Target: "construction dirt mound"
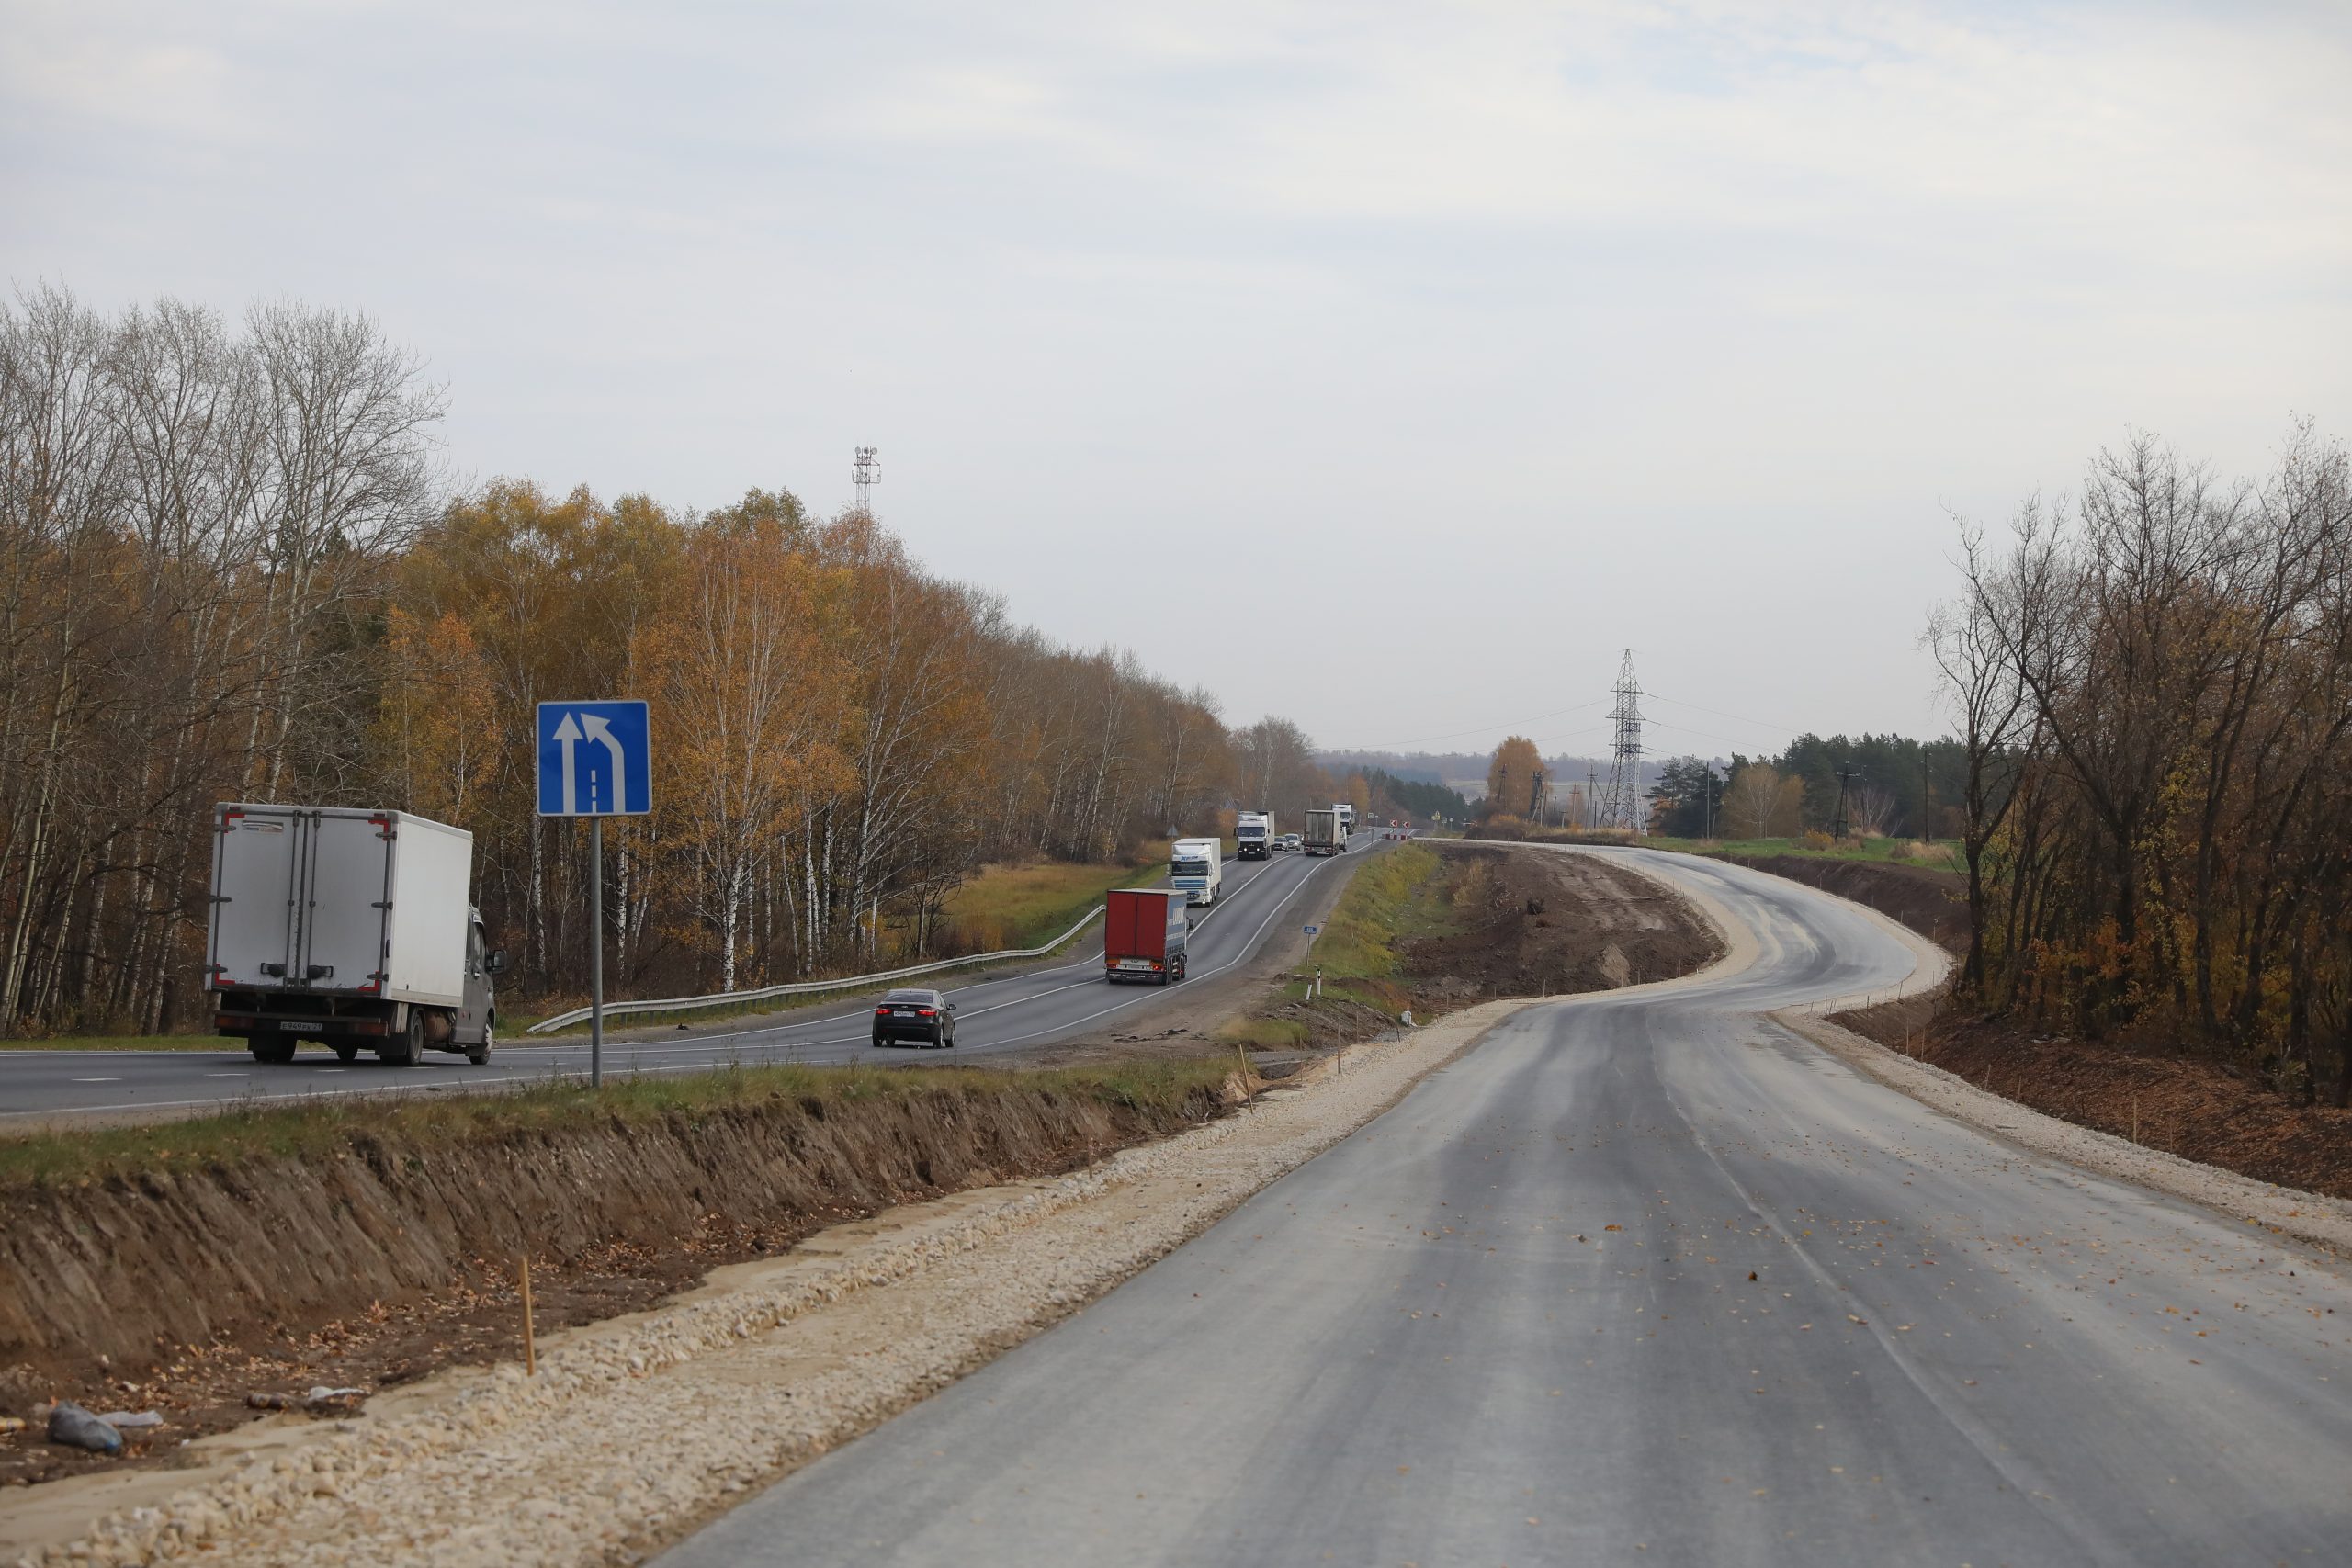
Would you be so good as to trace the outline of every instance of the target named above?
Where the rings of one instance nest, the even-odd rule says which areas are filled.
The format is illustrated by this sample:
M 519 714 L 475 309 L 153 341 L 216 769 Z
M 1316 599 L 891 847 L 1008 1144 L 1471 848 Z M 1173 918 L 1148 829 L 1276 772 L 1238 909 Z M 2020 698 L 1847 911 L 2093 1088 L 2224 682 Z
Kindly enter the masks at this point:
M 1966 877 L 1958 873 L 1911 865 L 1798 855 L 1751 856 L 1725 854 L 1716 857 L 1823 889 L 1875 909 L 1954 953 L 1965 953 L 1970 942 Z
M 1598 856 L 1532 852 L 1458 842 L 1442 842 L 1450 904 L 1462 929 L 1450 934 L 1409 941 L 1401 946 L 1416 1001 L 1431 1012 L 1492 998 L 1559 995 L 1611 988 L 1690 974 L 1722 955 L 1722 942 L 1690 901 L 1657 882 Z
M 398 1385 L 449 1362 L 516 1355 L 521 1333 L 514 1260 L 529 1251 L 540 1331 L 646 1306 L 723 1264 L 776 1253 L 820 1228 L 907 1201 L 1025 1176 L 1057 1174 L 1219 1114 L 1224 1102 L 1210 1088 L 1157 1106 L 1000 1080 L 853 1099 L 767 1098 L 646 1119 L 528 1130 L 457 1141 L 364 1133 L 327 1157 L 258 1155 L 234 1163 L 0 1190 L 0 1416 L 31 1416 L 38 1402 L 62 1395 L 97 1410 L 160 1408 L 168 1423 L 141 1442 L 161 1453 L 183 1438 L 244 1422 L 249 1392 Z M 0 1483 L 42 1480 L 118 1461 L 44 1443 L 38 1419 L 0 1441 Z
M 1409 1010 L 1419 1022 L 1484 1000 L 1601 990 L 1693 973 L 1722 955 L 1722 940 L 1690 902 L 1661 884 L 1597 856 L 1573 855 L 1453 840 L 1429 840 L 1440 855 L 1436 898 L 1451 929 L 1442 934 L 1400 937 L 1395 944 L 1404 973 L 1393 980 L 1349 979 L 1345 987 L 1378 1001 L 1341 996 L 1261 1004 L 1253 1016 L 1303 1027 L 1302 1046 L 1327 1051 L 1397 1028 L 1399 1013 Z

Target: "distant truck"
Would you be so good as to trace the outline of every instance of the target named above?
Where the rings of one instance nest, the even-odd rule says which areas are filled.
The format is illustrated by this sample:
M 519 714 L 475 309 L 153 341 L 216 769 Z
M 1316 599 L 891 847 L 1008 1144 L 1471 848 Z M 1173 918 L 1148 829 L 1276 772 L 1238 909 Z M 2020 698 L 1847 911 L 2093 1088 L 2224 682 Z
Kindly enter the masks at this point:
M 1264 859 L 1270 857 L 1276 836 L 1272 816 L 1263 811 L 1243 811 L 1238 813 L 1236 827 L 1236 853 L 1238 859 Z
M 1186 893 L 1191 905 L 1211 905 L 1221 889 L 1222 840 L 1211 838 L 1177 840 L 1172 847 L 1170 873 L 1171 885 Z
M 1340 803 L 1334 805 L 1333 809 L 1340 818 L 1340 848 L 1344 852 L 1348 840 L 1355 830 L 1356 814 L 1351 805 Z
M 1344 852 L 1345 841 L 1338 809 L 1310 809 L 1305 813 L 1305 853 L 1310 856 L 1328 856 Z
M 243 1038 L 256 1061 L 285 1064 L 305 1040 L 319 1042 L 346 1063 L 368 1047 L 389 1065 L 414 1066 L 427 1050 L 461 1053 L 477 1065 L 488 1062 L 495 1036 L 494 974 L 503 968 L 503 954 L 487 952 L 478 911 L 470 904 L 471 834 L 413 814 L 359 808 L 222 804 L 213 817 L 215 849 L 205 987 L 214 997 L 216 1033 Z
M 1103 958 L 1106 982 L 1122 983 L 1132 980 L 1166 984 L 1185 978 L 1190 920 L 1186 894 L 1171 889 L 1121 889 L 1107 893 Z

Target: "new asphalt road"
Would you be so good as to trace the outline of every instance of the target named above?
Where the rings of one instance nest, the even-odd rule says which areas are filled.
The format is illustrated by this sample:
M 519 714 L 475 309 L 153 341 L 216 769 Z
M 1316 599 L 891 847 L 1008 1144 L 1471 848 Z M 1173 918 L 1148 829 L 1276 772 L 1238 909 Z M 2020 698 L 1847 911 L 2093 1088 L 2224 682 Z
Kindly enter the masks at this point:
M 477 1067 L 457 1055 L 431 1053 L 415 1067 L 389 1067 L 368 1055 L 346 1066 L 323 1048 L 305 1048 L 288 1065 L 260 1065 L 234 1041 L 220 1051 L 0 1051 L 0 1129 L 11 1122 L 82 1114 L 179 1112 L 230 1102 L 330 1094 L 461 1091 L 587 1073 L 590 1051 L 583 1036 L 556 1043 L 500 1041 L 489 1064 Z M 983 1056 L 1122 1024 L 1249 960 L 1283 921 L 1306 907 L 1309 882 L 1343 875 L 1357 856 L 1317 859 L 1287 853 L 1263 861 L 1226 863 L 1218 903 L 1197 912 L 1189 948 L 1190 978 L 1178 987 L 1110 986 L 1102 979 L 1099 928 L 1076 939 L 1064 963 L 959 985 L 952 973 L 932 979 L 956 1004 L 957 1059 Z M 786 1021 L 707 1033 L 605 1043 L 604 1070 L 616 1074 L 695 1071 L 736 1063 L 907 1061 L 906 1049 L 870 1047 L 870 999 L 812 1008 Z M 1351 842 L 1359 852 L 1378 844 L 1375 835 L 1363 832 Z
M 748 1564 L 1316 1563 L 2110 1564 L 2341 1562 L 2352 1555 L 2352 1296 L 2341 1265 L 2250 1226 L 2007 1146 L 1864 1078 L 1762 1015 L 1766 1009 L 1897 982 L 1914 957 L 1863 911 L 1758 873 L 1644 857 L 1703 886 L 1759 939 L 1754 964 L 1683 987 L 1525 1010 L 1378 1120 L 1091 1307 L 725 1516 L 663 1559 L 668 1568 Z

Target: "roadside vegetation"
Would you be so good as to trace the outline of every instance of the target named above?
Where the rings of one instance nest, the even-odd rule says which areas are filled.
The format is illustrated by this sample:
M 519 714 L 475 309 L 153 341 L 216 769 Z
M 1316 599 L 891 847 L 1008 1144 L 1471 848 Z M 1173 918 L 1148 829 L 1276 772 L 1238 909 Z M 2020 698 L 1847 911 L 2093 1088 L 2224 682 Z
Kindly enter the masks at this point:
M 1163 839 L 1143 842 L 1129 855 L 1109 865 L 1047 861 L 985 866 L 942 902 L 941 919 L 955 931 L 959 945 L 976 953 L 1032 947 L 1061 934 L 1080 916 L 1102 904 L 1108 890 L 1156 884 L 1165 876 L 1170 841 Z
M 1790 838 L 1704 839 L 1654 835 L 1640 840 L 1644 846 L 1690 853 L 1750 858 L 1792 856 L 1866 863 L 1905 864 L 1939 871 L 1959 871 L 1963 868 L 1959 840 L 1919 841 L 1881 837 L 1834 839 L 1822 832 Z
M 1449 889 L 1438 852 L 1423 843 L 1407 842 L 1369 856 L 1357 868 L 1295 974 L 1253 1013 L 1228 1022 L 1216 1036 L 1226 1042 L 1261 1049 L 1288 1049 L 1308 1043 L 1318 1033 L 1316 1012 L 1342 1016 L 1373 1013 L 1390 1020 L 1411 1004 L 1400 946 L 1410 938 L 1445 933 L 1454 929 Z
M 443 1150 L 574 1131 L 704 1116 L 742 1107 L 791 1103 L 821 1115 L 826 1107 L 883 1099 L 1065 1095 L 1129 1110 L 1173 1113 L 1220 1085 L 1234 1067 L 1230 1059 L 1153 1060 L 1031 1071 L 946 1066 L 920 1071 L 861 1066 L 743 1066 L 706 1072 L 615 1077 L 597 1093 L 575 1079 L 558 1080 L 491 1094 L 393 1100 L 334 1097 L 288 1106 L 272 1102 L 177 1122 L 0 1137 L 0 1190 L 147 1176 L 168 1168 L 229 1171 L 260 1160 L 331 1161 L 379 1145 Z
M 2343 445 L 2291 431 L 2271 472 L 2256 482 L 2227 483 L 2147 436 L 2097 457 L 2073 502 L 2026 501 L 2001 535 L 1962 530 L 1960 595 L 1931 622 L 1931 643 L 1961 727 L 1965 760 L 1963 852 L 1973 931 L 1961 983 L 1968 1005 L 2088 1040 L 2189 1049 L 2255 1071 L 2297 1100 L 2352 1104 L 2352 473 Z

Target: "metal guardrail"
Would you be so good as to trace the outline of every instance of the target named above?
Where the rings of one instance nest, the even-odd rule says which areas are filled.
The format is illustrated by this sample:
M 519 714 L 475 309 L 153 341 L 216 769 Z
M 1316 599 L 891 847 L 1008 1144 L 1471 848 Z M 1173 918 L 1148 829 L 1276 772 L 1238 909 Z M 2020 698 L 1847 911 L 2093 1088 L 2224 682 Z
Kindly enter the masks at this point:
M 786 984 L 749 990 L 718 993 L 692 998 L 607 1002 L 603 1009 L 606 1020 L 621 1015 L 680 1011 L 709 1007 L 723 1007 L 831 991 L 864 988 L 882 983 L 963 966 L 1046 956 L 1065 944 L 1104 914 L 1106 906 L 1097 906 L 1060 936 L 1041 946 L 1024 950 L 1008 950 L 939 961 L 889 971 L 831 980 Z M 582 1007 L 542 1020 L 524 1032 L 529 1034 L 544 1033 L 588 1021 L 591 1009 Z

